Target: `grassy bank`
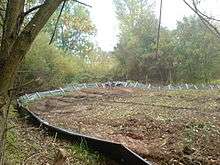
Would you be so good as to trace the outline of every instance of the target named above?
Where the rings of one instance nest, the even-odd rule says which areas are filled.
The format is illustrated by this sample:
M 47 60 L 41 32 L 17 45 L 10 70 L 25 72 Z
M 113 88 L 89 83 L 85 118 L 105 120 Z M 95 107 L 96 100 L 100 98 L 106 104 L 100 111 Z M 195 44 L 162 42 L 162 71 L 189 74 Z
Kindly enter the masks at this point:
M 61 140 L 56 138 L 56 136 L 49 136 L 46 132 L 39 128 L 34 127 L 28 123 L 26 119 L 18 115 L 17 111 L 12 108 L 10 115 L 10 128 L 11 128 L 8 132 L 7 137 L 6 152 L 6 156 L 7 164 L 13 165 L 22 164 L 29 164 L 33 165 L 38 164 L 53 164 L 54 160 L 59 149 L 64 149 L 67 153 L 67 159 L 66 164 L 83 165 L 105 165 L 109 162 L 102 156 L 97 153 L 88 150 L 86 146 L 82 144 L 78 145 L 79 144 L 72 144 L 66 141 Z

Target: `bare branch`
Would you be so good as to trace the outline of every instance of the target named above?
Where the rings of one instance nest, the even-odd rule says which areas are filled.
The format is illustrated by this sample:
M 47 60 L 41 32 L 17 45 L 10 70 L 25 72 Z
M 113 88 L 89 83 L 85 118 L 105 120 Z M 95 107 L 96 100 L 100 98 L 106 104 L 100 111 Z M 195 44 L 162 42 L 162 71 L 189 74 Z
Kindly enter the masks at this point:
M 161 0 L 160 3 L 160 9 L 159 20 L 158 27 L 157 31 L 158 29 L 157 34 L 157 38 L 156 51 L 156 58 L 158 58 L 159 49 L 160 35 L 161 24 L 162 12 L 162 8 L 163 0 Z
M 220 38 L 220 31 L 211 23 L 205 18 L 204 17 L 201 13 L 198 12 L 197 7 L 195 4 L 195 1 L 193 0 L 193 4 L 194 3 L 192 7 L 188 2 L 185 1 L 187 0 L 183 0 L 184 3 L 196 14 L 197 14 L 197 16 L 201 19 L 203 23 L 210 31 L 216 35 L 217 35 L 218 38 Z
M 64 1 L 59 14 L 57 19 L 53 33 L 50 41 L 49 43 L 50 45 L 53 41 L 56 31 L 60 18 L 62 14 L 62 12 L 65 6 L 66 2 L 67 1 Z
M 88 7 L 92 7 L 92 6 L 85 3 L 81 2 L 77 0 L 73 0 L 76 2 L 83 5 Z
M 38 9 L 44 5 L 45 4 L 40 4 L 42 5 L 38 5 L 32 8 L 25 12 L 24 11 L 24 16 L 25 16 Z
M 205 14 L 199 10 L 195 1 L 196 0 L 191 0 L 193 1 L 193 5 L 197 12 L 203 16 L 210 20 L 217 21 L 218 21 L 219 23 L 220 19 L 217 19 L 213 17 L 211 17 Z

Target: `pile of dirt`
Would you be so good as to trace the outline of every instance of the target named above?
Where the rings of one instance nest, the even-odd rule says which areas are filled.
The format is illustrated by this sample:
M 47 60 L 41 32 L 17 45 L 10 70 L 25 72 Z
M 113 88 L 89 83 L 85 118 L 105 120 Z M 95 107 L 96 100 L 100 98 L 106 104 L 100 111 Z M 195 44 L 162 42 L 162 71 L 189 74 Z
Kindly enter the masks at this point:
M 220 91 L 143 91 L 139 89 L 125 88 L 114 88 L 112 89 L 86 89 L 64 96 L 47 98 L 31 104 L 29 108 L 50 123 L 60 127 L 80 132 L 81 133 L 121 143 L 135 151 L 148 160 L 161 164 L 220 164 L 220 103 L 219 101 Z

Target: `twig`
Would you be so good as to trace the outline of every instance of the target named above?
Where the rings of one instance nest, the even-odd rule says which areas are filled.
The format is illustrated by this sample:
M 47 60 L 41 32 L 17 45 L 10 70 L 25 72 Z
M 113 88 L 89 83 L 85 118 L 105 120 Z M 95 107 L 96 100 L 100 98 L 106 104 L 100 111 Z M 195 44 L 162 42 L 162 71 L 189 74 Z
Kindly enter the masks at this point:
M 38 5 L 34 7 L 23 13 L 24 15 L 25 16 L 38 9 L 43 6 L 45 5 L 43 4 L 39 5 Z
M 218 38 L 220 38 L 220 33 L 218 29 L 205 18 L 200 14 L 202 13 L 199 13 L 194 1 L 195 0 L 193 0 L 194 4 L 193 3 L 194 7 L 193 7 L 187 2 L 185 1 L 187 0 L 183 0 L 183 1 L 193 12 L 197 14 L 202 21 L 205 26 L 213 33 L 216 35 L 217 35 Z
M 161 0 L 160 5 L 160 9 L 159 20 L 157 32 L 157 38 L 156 51 L 156 58 L 158 58 L 159 49 L 160 35 L 161 24 L 162 12 L 162 6 L 163 0 Z
M 49 44 L 50 45 L 53 41 L 56 31 L 60 18 L 62 14 L 62 12 L 65 6 L 66 2 L 66 0 L 64 0 L 64 1 L 59 14 L 57 19 L 53 33 L 50 41 Z
M 85 3 L 81 2 L 77 0 L 73 0 L 76 2 L 83 5 L 88 7 L 92 7 L 92 6 Z
M 205 14 L 198 9 L 196 4 L 195 0 L 193 0 L 193 5 L 198 13 L 207 18 L 208 19 L 215 21 L 218 21 L 219 23 L 220 19 L 217 19 L 213 17 L 211 17 Z

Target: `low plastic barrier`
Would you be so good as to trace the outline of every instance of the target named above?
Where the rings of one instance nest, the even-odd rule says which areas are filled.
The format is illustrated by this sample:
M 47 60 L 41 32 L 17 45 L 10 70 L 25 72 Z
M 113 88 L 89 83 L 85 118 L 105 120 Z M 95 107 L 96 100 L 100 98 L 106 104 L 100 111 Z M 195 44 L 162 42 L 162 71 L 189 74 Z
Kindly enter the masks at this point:
M 66 93 L 78 90 L 85 88 L 101 88 L 118 87 L 139 88 L 145 90 L 188 90 L 192 89 L 197 90 L 209 90 L 220 89 L 220 85 L 206 85 L 180 84 L 164 86 L 154 86 L 150 84 L 142 84 L 137 82 L 133 83 L 129 82 L 105 82 L 107 83 L 75 84 L 70 84 L 63 88 L 60 88 L 56 90 L 42 92 L 38 92 L 22 96 L 17 100 L 18 106 L 19 111 L 28 115 L 33 123 L 40 125 L 49 132 L 53 133 L 53 134 L 57 133 L 57 136 L 61 138 L 68 139 L 68 140 L 80 143 L 83 142 L 90 148 L 101 153 L 107 157 L 116 161 L 121 164 L 130 165 L 150 165 L 151 163 L 147 161 L 132 151 L 128 148 L 118 143 L 114 143 L 110 141 L 100 139 L 85 135 L 73 132 L 68 131 L 64 129 L 56 127 L 41 119 L 34 113 L 28 110 L 26 106 L 29 102 L 34 101 L 40 99 L 44 97 L 64 95 Z
M 65 139 L 73 142 L 80 143 L 84 143 L 91 149 L 98 152 L 111 159 L 114 160 L 120 164 L 129 165 L 150 165 L 151 163 L 147 161 L 132 151 L 128 148 L 118 143 L 114 143 L 109 141 L 96 138 L 77 133 L 71 132 L 64 129 L 53 126 L 46 122 L 40 118 L 35 114 L 24 107 L 19 103 L 18 108 L 20 112 L 21 113 L 25 113 L 29 118 L 31 122 L 39 126 L 39 125 L 50 133 L 55 134 L 57 134 L 57 137 Z

